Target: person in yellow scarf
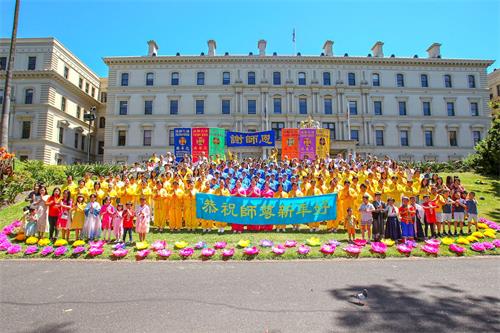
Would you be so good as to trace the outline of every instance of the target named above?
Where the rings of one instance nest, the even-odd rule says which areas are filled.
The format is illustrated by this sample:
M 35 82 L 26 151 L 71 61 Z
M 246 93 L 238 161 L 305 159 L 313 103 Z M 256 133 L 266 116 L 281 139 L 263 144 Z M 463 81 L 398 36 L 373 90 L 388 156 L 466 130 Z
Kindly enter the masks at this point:
M 279 183 L 277 187 L 277 191 L 274 193 L 273 197 L 276 198 L 287 198 L 289 197 L 287 193 L 284 190 L 283 192 L 283 187 L 282 183 Z M 275 226 L 275 230 L 278 232 L 282 231 L 285 232 L 286 230 L 286 224 L 276 224 Z
M 200 221 L 203 232 L 209 232 L 212 230 L 213 226 L 213 221 L 211 220 L 200 219 Z M 210 193 L 210 185 L 208 181 L 207 180 L 201 188 L 203 190 L 200 192 L 205 193 Z
M 219 181 L 219 185 L 213 192 L 213 194 L 220 196 L 230 196 L 230 192 L 225 186 L 225 184 L 223 180 L 221 180 Z M 219 235 L 220 234 L 224 233 L 224 230 L 227 225 L 227 223 L 219 222 L 215 222 L 215 226 L 218 230 Z
M 340 221 L 339 216 L 339 204 L 338 191 L 339 191 L 337 178 L 333 178 L 330 182 L 330 185 L 328 189 L 325 193 L 329 193 L 329 194 L 333 193 L 337 193 L 337 202 L 336 207 L 337 213 L 336 211 L 337 218 L 334 220 L 328 220 L 326 226 L 328 232 L 336 232 Z
M 184 194 L 182 190 L 179 188 L 179 184 L 176 180 L 173 183 L 172 191 L 169 195 L 170 200 L 169 207 L 169 222 L 170 222 L 169 226 L 172 231 L 179 231 L 182 227 L 183 198 Z
M 194 231 L 199 227 L 199 222 L 196 216 L 196 193 L 199 191 L 193 187 L 193 183 L 191 180 L 187 180 L 186 187 L 184 193 L 183 199 L 184 215 L 185 224 L 188 231 Z
M 305 196 L 315 196 L 324 194 L 321 189 L 316 186 L 316 179 L 315 181 L 314 179 L 310 181 L 310 185 L 307 191 Z M 319 231 L 320 223 L 321 222 L 314 222 L 312 223 L 308 223 L 309 229 L 310 227 L 310 232 L 315 232 Z
M 292 182 L 292 188 L 290 192 L 288 193 L 288 197 L 291 198 L 302 197 L 304 196 L 303 192 L 299 189 L 298 185 L 295 181 L 293 184 Z M 299 229 L 299 224 L 293 224 L 293 230 L 298 231 Z
M 351 188 L 351 182 L 345 179 L 343 188 L 339 192 L 338 201 L 339 205 L 338 210 L 340 214 L 339 220 L 343 221 L 345 218 L 347 213 L 347 209 L 349 208 L 353 209 L 355 202 L 357 198 L 357 192 Z
M 166 225 L 168 216 L 167 197 L 168 195 L 166 189 L 164 189 L 161 180 L 157 180 L 155 190 L 153 193 L 154 213 L 154 224 L 161 233 Z

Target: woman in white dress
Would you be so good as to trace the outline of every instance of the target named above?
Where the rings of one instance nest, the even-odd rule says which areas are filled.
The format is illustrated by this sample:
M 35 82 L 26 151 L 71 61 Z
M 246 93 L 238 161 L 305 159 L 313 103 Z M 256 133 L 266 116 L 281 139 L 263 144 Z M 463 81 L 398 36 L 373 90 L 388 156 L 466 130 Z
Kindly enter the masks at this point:
M 48 205 L 47 207 L 46 202 L 50 196 L 47 194 L 47 190 L 45 186 L 41 185 L 39 188 L 38 192 L 34 194 L 32 206 L 36 209 L 36 214 L 38 218 L 36 224 L 36 228 L 39 238 L 43 238 L 47 228 L 48 214 L 47 216 L 48 210 Z
M 82 232 L 82 237 L 91 240 L 95 240 L 99 239 L 101 231 L 101 222 L 99 214 L 101 208 L 100 204 L 96 200 L 96 195 L 92 194 L 90 197 L 90 201 L 87 205 L 84 210 L 85 220 Z

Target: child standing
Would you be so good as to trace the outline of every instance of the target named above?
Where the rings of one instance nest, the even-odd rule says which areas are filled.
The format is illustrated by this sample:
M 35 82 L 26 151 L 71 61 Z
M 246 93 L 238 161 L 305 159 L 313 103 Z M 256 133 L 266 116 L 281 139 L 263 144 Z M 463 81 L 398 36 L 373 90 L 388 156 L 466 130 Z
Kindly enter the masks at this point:
M 454 222 L 455 236 L 457 236 L 459 232 L 461 236 L 462 234 L 463 236 L 463 228 L 464 220 L 466 205 L 466 200 L 461 197 L 461 193 L 457 191 L 454 195 L 454 199 L 455 199 L 453 206 L 454 212 Z M 460 229 L 458 230 L 457 228 L 459 225 Z
M 137 209 L 136 215 L 137 217 L 136 227 L 136 231 L 139 235 L 139 241 L 141 242 L 145 241 L 146 237 L 146 235 L 149 231 L 151 214 L 150 213 L 150 209 L 148 205 L 146 203 L 146 198 L 141 196 L 140 201 L 140 205 Z
M 90 198 L 90 202 L 86 206 L 84 210 L 85 215 L 85 219 L 83 231 L 82 230 L 83 237 L 89 240 L 95 240 L 99 239 L 101 232 L 101 222 L 99 214 L 101 208 L 100 204 L 96 200 L 96 195 L 91 193 Z
M 84 226 L 85 214 L 84 212 L 86 205 L 84 201 L 84 196 L 80 194 L 78 194 L 76 201 L 72 209 L 74 212 L 71 223 L 71 229 L 75 231 L 75 238 L 77 241 L 80 237 L 80 233 Z M 68 233 L 69 235 L 69 230 Z
M 115 238 L 115 242 L 120 242 L 122 238 L 123 234 L 123 212 L 124 212 L 123 208 L 123 204 L 118 204 L 115 212 L 113 215 L 112 225 Z
M 387 219 L 385 231 L 385 238 L 387 239 L 389 238 L 396 241 L 401 239 L 401 229 L 400 222 L 398 218 L 399 212 L 398 208 L 395 205 L 395 200 L 392 198 L 388 198 L 386 210 L 387 214 Z
M 478 230 L 477 223 L 478 219 L 478 215 L 477 202 L 475 198 L 475 192 L 469 192 L 466 202 L 468 219 L 467 223 L 468 231 L 469 235 L 471 232 L 471 224 L 475 224 L 475 228 L 476 232 Z
M 370 241 L 371 237 L 371 227 L 373 222 L 373 218 L 372 213 L 375 209 L 373 205 L 369 201 L 369 195 L 365 194 L 362 199 L 362 203 L 360 206 L 359 211 L 361 214 L 361 231 L 362 239 L 365 239 L 365 232 L 369 233 L 368 234 L 368 241 Z
M 25 216 L 25 221 L 26 223 L 24 228 L 26 237 L 35 236 L 36 232 L 38 217 L 36 213 L 37 211 L 36 207 L 30 206 L 27 212 L 27 215 L 23 215 Z
M 71 221 L 71 214 L 70 214 L 72 206 L 71 194 L 69 190 L 64 190 L 62 196 L 59 206 L 60 206 L 59 215 L 57 222 L 57 230 L 61 232 L 62 238 L 69 241 L 69 229 Z
M 344 219 L 344 228 L 347 230 L 348 234 L 348 240 L 350 244 L 355 238 L 355 229 L 357 224 L 357 220 L 353 214 L 352 208 L 349 207 L 347 210 L 347 214 L 345 218 Z
M 402 199 L 402 204 L 399 209 L 399 214 L 401 222 L 402 236 L 404 242 L 408 238 L 413 239 L 415 236 L 415 231 L 413 217 L 415 214 L 415 208 L 409 205 L 409 198 L 405 196 Z
M 436 236 L 435 226 L 436 222 L 436 207 L 437 207 L 433 201 L 430 201 L 430 196 L 425 194 L 423 198 L 425 202 L 421 205 L 424 210 L 425 222 L 425 234 L 427 238 L 429 236 L 428 229 L 429 227 L 431 232 L 432 238 L 435 238 Z
M 111 240 L 112 226 L 113 217 L 116 211 L 114 207 L 111 204 L 111 200 L 109 196 L 106 196 L 103 201 L 103 205 L 100 210 L 101 221 L 103 232 L 103 239 L 108 242 Z
M 132 202 L 126 202 L 126 207 L 123 213 L 122 212 L 123 220 L 123 227 L 124 231 L 123 236 L 123 242 L 125 242 L 127 234 L 129 235 L 129 243 L 132 243 L 132 232 L 134 225 L 134 221 L 135 213 L 132 207 Z

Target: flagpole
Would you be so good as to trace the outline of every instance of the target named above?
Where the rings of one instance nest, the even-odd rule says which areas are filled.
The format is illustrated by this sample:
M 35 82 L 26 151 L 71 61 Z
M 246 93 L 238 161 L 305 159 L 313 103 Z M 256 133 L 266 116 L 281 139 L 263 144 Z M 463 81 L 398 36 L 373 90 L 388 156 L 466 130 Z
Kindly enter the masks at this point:
M 296 55 L 296 38 L 295 29 L 294 27 L 292 36 L 293 46 L 293 54 L 291 55 Z
M 347 99 L 346 103 L 347 107 L 347 119 L 348 135 L 348 140 L 350 140 L 352 139 L 351 134 L 350 116 L 349 102 Z

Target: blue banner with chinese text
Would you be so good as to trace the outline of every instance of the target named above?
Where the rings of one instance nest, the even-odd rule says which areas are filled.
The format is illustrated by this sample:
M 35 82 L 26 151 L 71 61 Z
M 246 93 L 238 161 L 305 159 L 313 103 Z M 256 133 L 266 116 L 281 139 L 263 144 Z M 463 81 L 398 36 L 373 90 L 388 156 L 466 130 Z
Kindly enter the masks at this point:
M 227 131 L 226 134 L 226 147 L 245 147 L 252 146 L 275 147 L 275 135 L 274 131 L 265 131 L 261 132 L 247 133 Z
M 174 154 L 176 158 L 176 162 L 182 160 L 186 154 L 191 156 L 191 128 L 174 128 Z
M 224 196 L 202 193 L 196 193 L 196 215 L 198 219 L 211 220 L 221 222 L 251 225 L 290 224 L 298 224 L 318 222 L 336 219 L 336 207 L 337 193 L 323 195 L 293 198 L 255 198 Z

